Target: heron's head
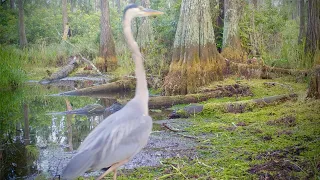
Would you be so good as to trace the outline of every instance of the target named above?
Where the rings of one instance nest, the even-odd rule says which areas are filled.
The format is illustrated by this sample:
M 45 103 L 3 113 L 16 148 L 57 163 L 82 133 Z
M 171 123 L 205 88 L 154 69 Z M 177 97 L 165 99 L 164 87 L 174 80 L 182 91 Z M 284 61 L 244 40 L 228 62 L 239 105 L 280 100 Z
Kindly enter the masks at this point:
M 143 6 L 139 6 L 135 4 L 131 4 L 127 6 L 124 11 L 124 17 L 130 17 L 132 18 L 137 17 L 154 16 L 159 15 L 164 13 L 159 11 L 158 11 L 142 7 Z

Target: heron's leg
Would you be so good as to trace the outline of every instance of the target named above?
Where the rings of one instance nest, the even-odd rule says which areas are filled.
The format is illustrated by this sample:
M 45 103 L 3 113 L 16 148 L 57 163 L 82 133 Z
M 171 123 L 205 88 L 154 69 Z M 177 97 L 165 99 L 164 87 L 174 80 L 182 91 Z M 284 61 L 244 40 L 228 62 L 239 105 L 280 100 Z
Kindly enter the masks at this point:
M 116 180 L 117 176 L 117 169 L 115 169 L 114 172 L 113 180 Z
M 117 169 L 117 168 L 126 163 L 130 160 L 128 159 L 124 159 L 126 160 L 123 160 L 114 164 L 104 173 L 95 180 L 100 180 L 105 176 L 111 172 L 114 171 L 118 170 Z

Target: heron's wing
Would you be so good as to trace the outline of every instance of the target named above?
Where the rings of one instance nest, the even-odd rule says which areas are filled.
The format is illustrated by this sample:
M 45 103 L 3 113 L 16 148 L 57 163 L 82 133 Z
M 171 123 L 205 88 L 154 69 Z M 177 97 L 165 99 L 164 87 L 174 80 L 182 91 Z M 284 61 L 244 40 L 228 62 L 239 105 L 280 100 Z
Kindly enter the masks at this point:
M 150 116 L 146 116 L 142 114 L 141 110 L 136 105 L 128 103 L 124 108 L 108 117 L 97 126 L 87 137 L 81 145 L 79 149 L 79 153 L 83 151 L 91 152 L 92 151 L 97 153 L 91 155 L 97 157 L 93 166 L 97 168 L 101 168 L 109 166 L 117 162 L 130 157 L 134 155 L 146 144 L 147 140 L 152 128 L 152 121 Z
M 152 126 L 152 120 L 150 116 L 141 116 L 137 119 L 132 119 L 135 121 L 140 121 L 140 123 L 135 124 L 135 128 L 130 127 L 130 125 L 121 126 L 117 127 L 120 129 L 113 131 L 116 133 L 109 139 L 105 141 L 110 143 L 105 146 L 97 153 L 99 157 L 96 162 L 93 166 L 94 169 L 99 169 L 110 166 L 115 163 L 121 161 L 125 159 L 130 159 L 140 151 L 147 143 L 147 141 L 151 132 Z M 126 129 L 126 131 L 122 130 Z

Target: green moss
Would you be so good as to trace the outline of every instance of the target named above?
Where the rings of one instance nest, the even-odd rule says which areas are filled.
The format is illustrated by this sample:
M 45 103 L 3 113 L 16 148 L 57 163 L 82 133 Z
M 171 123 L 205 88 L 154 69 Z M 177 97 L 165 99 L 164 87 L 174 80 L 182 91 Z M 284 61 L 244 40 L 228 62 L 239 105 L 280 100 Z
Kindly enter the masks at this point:
M 161 88 L 156 89 L 150 88 L 149 91 L 150 94 L 155 95 L 161 94 L 162 90 Z

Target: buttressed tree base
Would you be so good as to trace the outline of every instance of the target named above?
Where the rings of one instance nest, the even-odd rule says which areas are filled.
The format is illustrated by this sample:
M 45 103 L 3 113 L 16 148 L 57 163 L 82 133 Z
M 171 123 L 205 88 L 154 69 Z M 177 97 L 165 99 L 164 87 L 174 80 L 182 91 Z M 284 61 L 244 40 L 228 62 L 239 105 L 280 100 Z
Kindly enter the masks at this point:
M 194 0 L 183 0 L 181 5 L 180 16 L 176 33 L 175 38 L 172 60 L 170 67 L 170 70 L 164 82 L 165 95 L 186 94 L 195 92 L 198 87 L 206 84 L 214 80 L 222 79 L 222 71 L 225 65 L 224 59 L 218 52 L 216 48 L 214 35 L 210 13 L 209 0 L 202 1 Z

